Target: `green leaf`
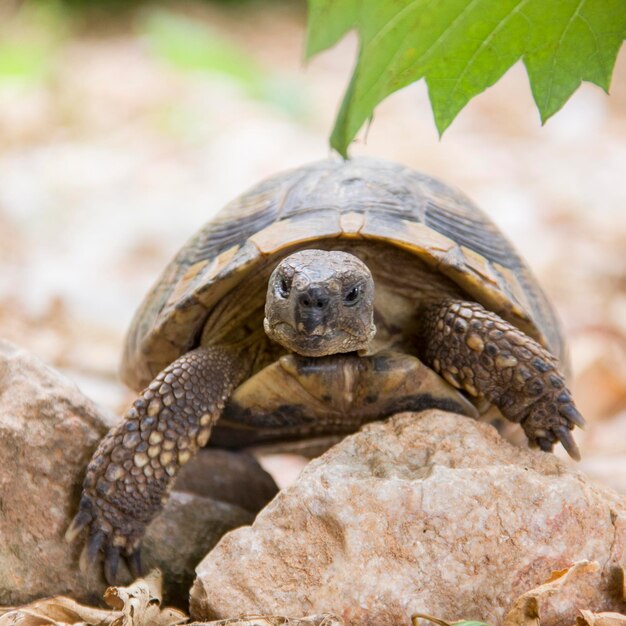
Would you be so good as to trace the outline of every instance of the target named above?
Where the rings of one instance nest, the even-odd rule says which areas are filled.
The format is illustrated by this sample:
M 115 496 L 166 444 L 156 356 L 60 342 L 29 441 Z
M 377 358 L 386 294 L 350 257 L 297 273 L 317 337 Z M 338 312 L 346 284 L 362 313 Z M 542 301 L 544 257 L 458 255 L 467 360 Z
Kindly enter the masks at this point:
M 523 60 L 529 76 L 532 92 L 543 122 L 561 108 L 583 80 L 593 82 L 607 91 L 618 51 L 626 34 L 626 0 L 393 0 L 309 0 L 307 55 L 311 56 L 333 45 L 349 30 L 356 29 L 360 40 L 358 60 L 339 112 L 331 138 L 331 146 L 346 157 L 348 145 L 379 102 L 392 93 L 422 78 L 426 81 L 438 131 L 441 135 L 468 101 L 496 82 L 516 61 Z
M 617 54 L 626 35 L 626 2 L 622 0 L 563 0 L 554 4 L 554 15 L 548 17 L 536 2 L 529 7 L 528 14 L 535 27 L 533 47 L 525 54 L 524 61 L 530 80 L 534 98 L 544 122 L 561 108 L 583 80 L 592 82 L 608 92 Z M 555 30 L 554 21 L 559 25 Z
M 358 0 L 345 0 L 341 3 L 334 0 L 318 0 L 309 2 L 308 7 L 306 57 L 310 58 L 319 52 L 335 44 L 355 25 L 358 7 Z

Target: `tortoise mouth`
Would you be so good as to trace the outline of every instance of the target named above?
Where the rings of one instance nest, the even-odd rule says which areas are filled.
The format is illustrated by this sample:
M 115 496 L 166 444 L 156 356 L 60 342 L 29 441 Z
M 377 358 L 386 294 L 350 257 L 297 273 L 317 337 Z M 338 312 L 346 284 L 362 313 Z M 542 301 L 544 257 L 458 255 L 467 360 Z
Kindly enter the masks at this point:
M 329 331 L 324 327 L 316 326 L 311 332 L 307 332 L 304 328 L 298 329 L 288 322 L 284 321 L 279 321 L 273 328 L 275 335 L 279 336 L 278 341 L 284 345 L 284 340 L 288 340 L 290 345 L 293 346 L 294 351 L 301 353 L 297 348 L 310 349 L 318 350 L 324 342 L 330 342 L 337 335 L 337 331 Z
M 339 329 L 318 326 L 310 333 L 296 328 L 288 322 L 282 320 L 274 324 L 270 325 L 266 317 L 264 324 L 265 330 L 268 337 L 291 351 L 304 356 L 325 356 L 340 353 L 345 353 L 365 349 L 368 344 L 368 338 L 361 338 Z

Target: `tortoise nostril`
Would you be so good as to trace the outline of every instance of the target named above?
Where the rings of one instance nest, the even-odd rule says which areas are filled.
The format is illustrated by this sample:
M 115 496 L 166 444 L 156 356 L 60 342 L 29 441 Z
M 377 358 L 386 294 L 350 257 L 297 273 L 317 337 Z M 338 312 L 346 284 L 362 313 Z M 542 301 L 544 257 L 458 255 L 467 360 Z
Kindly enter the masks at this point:
M 298 305 L 303 309 L 309 309 L 316 308 L 321 310 L 327 308 L 330 301 L 330 299 L 323 291 L 318 288 L 311 288 L 305 293 L 300 295 L 298 299 Z

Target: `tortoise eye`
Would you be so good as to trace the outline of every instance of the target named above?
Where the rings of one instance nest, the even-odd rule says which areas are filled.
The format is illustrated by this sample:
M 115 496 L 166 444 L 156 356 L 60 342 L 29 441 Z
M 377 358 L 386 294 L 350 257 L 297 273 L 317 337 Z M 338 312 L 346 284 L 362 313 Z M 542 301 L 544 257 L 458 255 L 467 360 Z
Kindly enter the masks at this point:
M 347 306 L 352 306 L 357 303 L 360 297 L 362 290 L 359 284 L 348 291 L 344 298 L 344 304 Z
M 288 297 L 290 290 L 290 286 L 286 278 L 282 277 L 279 282 L 278 287 L 278 291 L 280 296 L 284 298 Z

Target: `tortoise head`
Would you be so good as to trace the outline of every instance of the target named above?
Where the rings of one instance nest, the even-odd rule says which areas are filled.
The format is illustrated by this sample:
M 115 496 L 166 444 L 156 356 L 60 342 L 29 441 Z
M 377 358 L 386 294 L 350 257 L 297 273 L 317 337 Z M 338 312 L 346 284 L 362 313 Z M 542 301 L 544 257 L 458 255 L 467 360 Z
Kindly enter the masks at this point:
M 373 319 L 374 283 L 370 270 L 360 259 L 348 253 L 338 251 L 305 250 L 294 253 L 282 260 L 270 276 L 266 300 L 264 330 L 270 338 L 290 350 L 304 356 L 321 356 L 363 350 L 367 348 L 376 331 Z

